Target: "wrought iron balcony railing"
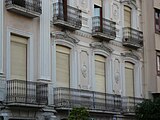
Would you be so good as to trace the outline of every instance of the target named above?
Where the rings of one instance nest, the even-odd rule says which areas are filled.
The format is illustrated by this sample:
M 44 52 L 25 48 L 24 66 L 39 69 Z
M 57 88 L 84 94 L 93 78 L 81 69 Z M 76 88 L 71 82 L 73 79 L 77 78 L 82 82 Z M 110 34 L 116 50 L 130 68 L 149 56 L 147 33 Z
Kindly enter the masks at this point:
M 42 12 L 41 5 L 41 1 L 39 0 L 6 0 L 6 7 L 8 11 L 17 12 L 15 13 L 21 14 L 25 16 L 32 17 L 30 18 L 39 17 Z
M 123 99 L 122 104 L 123 102 L 122 107 L 124 108 L 122 108 L 124 113 L 127 113 L 125 114 L 130 113 L 135 113 L 135 108 L 137 104 L 138 106 L 138 104 L 143 102 L 144 99 L 143 98 L 129 97 L 123 97 L 122 101 Z
M 139 48 L 143 46 L 143 33 L 142 32 L 129 27 L 125 27 L 124 29 L 123 27 L 123 45 L 126 46 L 135 48 Z
M 101 21 L 100 17 L 96 16 L 98 17 L 93 17 L 92 20 L 92 36 L 95 37 L 101 38 L 110 41 L 108 40 L 112 40 L 116 38 L 116 26 L 115 28 L 116 23 L 112 21 L 105 19 L 103 18 Z
M 54 99 L 55 107 L 58 108 L 64 108 L 81 107 L 79 106 L 87 107 L 87 109 L 93 110 L 108 111 L 113 112 L 117 112 L 121 110 L 121 97 L 119 95 L 115 95 L 103 93 L 92 91 L 76 89 L 66 88 L 55 88 L 54 91 Z
M 67 4 L 67 8 L 64 8 L 63 3 L 57 2 L 58 3 L 54 3 L 53 6 L 53 23 L 54 25 L 58 25 L 68 29 L 74 30 L 78 30 L 81 29 L 82 25 L 82 21 L 81 10 L 78 9 L 70 6 L 68 5 Z M 67 11 L 65 15 L 64 9 L 67 9 L 66 11 Z
M 48 98 L 48 85 L 45 83 L 41 83 L 28 81 L 20 80 L 8 80 L 7 83 L 7 96 L 6 100 L 7 104 L 14 104 L 16 103 L 21 104 L 19 103 L 24 104 L 29 104 L 40 105 L 47 104 Z

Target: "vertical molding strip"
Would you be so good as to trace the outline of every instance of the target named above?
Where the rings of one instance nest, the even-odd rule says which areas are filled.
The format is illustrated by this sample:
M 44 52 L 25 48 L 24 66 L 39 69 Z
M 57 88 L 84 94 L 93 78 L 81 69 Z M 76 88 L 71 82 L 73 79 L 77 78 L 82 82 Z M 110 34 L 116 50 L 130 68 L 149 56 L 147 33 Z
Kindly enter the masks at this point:
M 49 8 L 50 4 L 50 0 L 42 0 L 42 13 L 40 17 L 40 40 L 39 57 L 39 79 L 42 80 L 51 80 L 51 54 L 50 43 L 51 45 L 50 36 L 50 6 Z
M 2 0 L 0 0 L 0 77 L 3 73 L 3 15 L 4 17 L 3 10 L 3 5 L 4 1 Z

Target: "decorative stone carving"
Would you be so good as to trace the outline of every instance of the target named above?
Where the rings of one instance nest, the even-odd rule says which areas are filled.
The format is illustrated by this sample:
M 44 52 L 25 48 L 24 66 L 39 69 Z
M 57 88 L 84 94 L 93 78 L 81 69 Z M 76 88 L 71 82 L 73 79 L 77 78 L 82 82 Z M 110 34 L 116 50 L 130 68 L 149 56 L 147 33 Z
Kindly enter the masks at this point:
M 84 17 L 82 17 L 82 24 L 86 26 L 88 26 L 88 18 Z
M 87 76 L 87 67 L 84 62 L 84 65 L 82 65 L 81 71 L 84 78 L 88 77 Z
M 79 8 L 80 9 L 81 9 L 83 13 L 88 13 L 89 11 L 89 6 L 90 0 L 78 0 L 79 2 L 79 6 L 78 4 Z
M 86 10 L 88 7 L 88 0 L 80 0 L 80 2 L 81 8 Z
M 65 32 L 51 33 L 51 38 L 52 36 L 53 40 L 58 39 L 62 39 L 72 43 L 76 44 L 81 40 L 78 40 L 78 39 L 71 36 L 69 32 L 65 31 Z
M 94 42 L 89 45 L 94 49 L 98 49 L 106 51 L 108 53 L 114 52 L 113 51 L 113 49 L 109 48 L 111 47 L 106 46 L 101 42 Z
M 89 79 L 88 75 L 89 67 L 88 68 L 89 64 L 89 57 L 87 51 L 81 51 L 80 54 L 80 64 L 81 68 L 80 66 L 81 71 L 80 80 L 80 87 L 84 89 L 88 89 L 89 83 Z
M 121 90 L 120 81 L 120 63 L 118 59 L 115 59 L 114 64 L 114 81 L 113 86 L 114 84 L 113 88 L 113 92 L 116 94 L 121 94 Z
M 132 58 L 136 60 L 140 60 L 140 57 L 131 51 L 132 52 L 121 53 L 122 56 L 127 57 L 128 57 Z
M 136 0 L 120 0 L 120 3 L 127 3 L 129 6 L 132 5 L 137 9 Z
M 113 20 L 117 22 L 119 21 L 119 10 L 120 12 L 119 7 L 116 3 L 113 3 L 112 8 Z

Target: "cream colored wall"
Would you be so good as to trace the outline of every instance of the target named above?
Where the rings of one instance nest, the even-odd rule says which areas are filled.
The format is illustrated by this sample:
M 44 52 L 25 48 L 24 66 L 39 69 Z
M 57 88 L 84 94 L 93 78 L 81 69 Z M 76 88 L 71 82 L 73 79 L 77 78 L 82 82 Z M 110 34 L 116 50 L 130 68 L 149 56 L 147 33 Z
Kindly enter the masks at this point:
M 156 50 L 160 50 L 160 34 L 156 34 L 155 32 L 155 48 Z
M 34 77 L 34 81 L 35 80 L 38 78 L 37 74 L 38 70 L 37 65 L 38 58 L 39 36 L 39 18 L 34 18 L 34 19 L 26 17 L 25 17 L 22 15 L 20 15 L 16 13 L 10 12 L 5 9 L 5 8 L 4 6 L 5 11 L 4 9 L 4 49 L 3 47 L 4 51 L 4 65 L 5 73 L 4 73 L 6 76 L 7 66 L 7 54 L 8 54 L 6 50 L 8 42 L 7 44 L 7 41 L 8 37 L 9 29 L 14 29 L 18 31 L 20 31 L 24 33 L 30 34 L 33 38 L 33 58 L 34 56 L 33 61 L 34 59 L 33 63 L 34 67 L 33 65 L 34 70 L 33 68 L 34 73 L 32 73 Z
M 152 6 L 159 7 L 160 9 L 159 5 L 160 1 L 158 0 L 153 0 L 155 1 L 149 0 L 143 0 L 142 3 L 143 3 L 142 7 L 143 23 L 143 28 L 144 46 L 144 81 L 145 79 L 144 84 L 145 88 L 144 90 L 146 94 L 145 94 L 148 98 L 149 94 L 147 93 L 157 92 L 158 88 L 159 89 L 156 85 L 160 83 L 157 83 L 157 79 L 156 64 L 156 52 L 155 48 L 160 46 L 157 46 L 158 42 L 157 39 L 159 39 L 160 38 L 156 35 L 155 35 L 154 18 L 154 7 Z

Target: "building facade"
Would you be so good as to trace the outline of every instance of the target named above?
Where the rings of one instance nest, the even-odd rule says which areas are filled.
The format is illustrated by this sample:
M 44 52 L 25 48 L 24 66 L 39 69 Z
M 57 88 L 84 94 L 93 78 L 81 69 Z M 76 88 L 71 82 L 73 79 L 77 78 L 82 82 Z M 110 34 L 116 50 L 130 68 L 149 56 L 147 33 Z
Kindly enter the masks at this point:
M 144 84 L 146 89 L 145 88 L 146 93 L 146 97 L 155 97 L 159 94 L 160 90 L 160 85 L 159 81 L 160 79 L 159 75 L 160 65 L 159 53 L 160 49 L 160 40 L 159 29 L 160 21 L 159 23 L 160 17 L 159 18 L 160 14 L 160 1 L 156 0 L 151 1 L 147 0 L 147 1 L 144 0 L 143 3 L 143 11 L 144 21 L 143 25 L 144 41 L 144 57 L 145 61 L 144 64 L 145 70 L 144 68 L 145 77 L 144 81 L 145 80 Z
M 147 93 L 145 92 L 144 79 L 143 38 L 142 28 L 144 28 L 142 22 L 142 0 L 41 0 L 1 0 L 0 7 L 0 35 L 0 91 L 0 99 L 1 103 L 0 112 L 0 116 L 6 120 L 11 119 L 48 120 L 59 120 L 66 119 L 72 107 L 86 107 L 90 113 L 90 118 L 96 120 L 129 120 L 134 119 L 134 108 L 137 103 L 141 102 Z

